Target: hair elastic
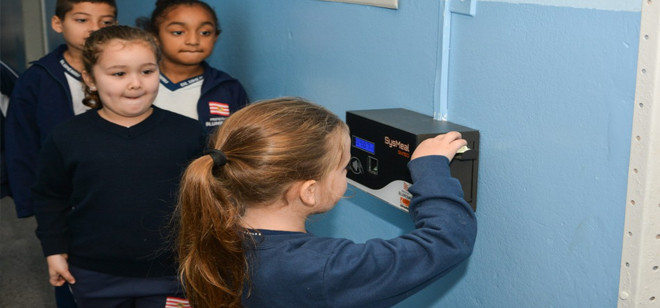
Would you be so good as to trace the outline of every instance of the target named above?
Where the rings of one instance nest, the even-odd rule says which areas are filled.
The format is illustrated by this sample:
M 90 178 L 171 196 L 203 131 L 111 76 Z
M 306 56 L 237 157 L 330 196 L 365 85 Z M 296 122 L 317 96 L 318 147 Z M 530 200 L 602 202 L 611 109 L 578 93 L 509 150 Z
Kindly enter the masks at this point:
M 215 167 L 219 167 L 224 166 L 227 162 L 227 158 L 225 154 L 225 153 L 218 149 L 209 149 L 204 151 L 204 155 L 209 155 L 212 157 L 214 164 Z

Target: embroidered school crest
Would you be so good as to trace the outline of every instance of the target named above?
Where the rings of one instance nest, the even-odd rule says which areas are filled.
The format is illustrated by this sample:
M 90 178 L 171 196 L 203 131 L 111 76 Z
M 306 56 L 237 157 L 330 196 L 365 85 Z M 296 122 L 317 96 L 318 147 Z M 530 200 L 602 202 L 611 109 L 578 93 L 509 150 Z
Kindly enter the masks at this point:
M 225 116 L 229 116 L 230 114 L 230 110 L 229 105 L 224 103 L 210 101 L 209 104 L 210 114 L 215 115 Z
M 189 308 L 191 307 L 187 299 L 180 298 L 176 297 L 167 297 L 165 307 L 168 308 Z

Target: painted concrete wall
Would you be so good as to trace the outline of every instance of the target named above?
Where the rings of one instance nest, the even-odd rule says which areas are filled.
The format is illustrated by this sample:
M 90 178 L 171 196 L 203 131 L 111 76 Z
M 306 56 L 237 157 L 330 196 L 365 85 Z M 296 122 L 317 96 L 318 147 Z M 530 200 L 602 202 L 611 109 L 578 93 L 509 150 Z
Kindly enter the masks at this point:
M 616 305 L 631 126 L 639 23 L 639 13 L 492 3 L 482 3 L 474 20 L 456 20 L 459 34 L 454 41 L 453 66 L 451 78 L 453 121 L 474 123 L 483 133 L 479 215 L 481 226 L 478 248 L 471 262 L 464 284 L 470 285 L 463 296 L 476 293 L 470 306 L 511 307 L 553 306 L 558 307 L 612 307 Z
M 406 301 L 399 307 L 612 307 L 616 306 L 623 225 L 640 14 L 638 0 L 580 1 L 580 6 L 570 5 L 576 1 L 546 0 L 520 1 L 479 1 L 476 17 L 453 16 L 449 84 L 449 120 L 482 131 L 478 201 L 479 236 L 473 256 L 453 273 Z M 432 115 L 438 43 L 443 1 L 401 0 L 399 10 L 311 0 L 209 0 L 219 14 L 224 30 L 210 63 L 241 79 L 254 100 L 284 95 L 299 95 L 315 100 L 341 115 L 348 109 L 404 107 Z M 310 219 L 310 230 L 320 235 L 343 236 L 359 241 L 374 237 L 390 238 L 412 228 L 405 214 L 357 190 L 352 198 L 341 201 L 332 212 Z M 152 3 L 119 0 L 121 22 L 132 24 L 137 16 L 149 14 Z

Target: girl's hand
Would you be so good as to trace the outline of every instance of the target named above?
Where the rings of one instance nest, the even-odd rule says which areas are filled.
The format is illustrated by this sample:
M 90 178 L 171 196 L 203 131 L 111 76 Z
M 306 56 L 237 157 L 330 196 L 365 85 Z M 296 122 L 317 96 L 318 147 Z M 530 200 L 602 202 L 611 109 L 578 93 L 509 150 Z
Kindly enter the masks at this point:
M 57 254 L 55 255 L 51 255 L 47 257 L 47 261 L 49 274 L 49 281 L 51 285 L 56 286 L 62 286 L 66 281 L 70 284 L 75 284 L 75 278 L 71 274 L 68 269 L 67 254 Z
M 459 149 L 467 144 L 467 141 L 462 138 L 459 132 L 452 131 L 423 141 L 419 144 L 411 156 L 411 160 L 413 160 L 420 157 L 432 155 L 441 155 L 446 157 L 451 161 Z

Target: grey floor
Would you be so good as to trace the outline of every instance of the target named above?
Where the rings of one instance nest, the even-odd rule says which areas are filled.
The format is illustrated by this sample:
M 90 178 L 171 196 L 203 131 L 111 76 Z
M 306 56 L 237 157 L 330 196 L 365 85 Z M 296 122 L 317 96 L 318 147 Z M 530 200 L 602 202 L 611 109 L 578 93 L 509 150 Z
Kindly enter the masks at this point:
M 2 198 L 0 202 L 0 308 L 28 307 L 32 308 L 47 307 L 55 307 L 54 291 L 48 282 L 47 266 L 37 239 L 34 233 L 36 222 L 34 217 L 18 219 L 15 213 L 14 204 L 11 198 Z

